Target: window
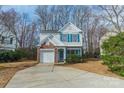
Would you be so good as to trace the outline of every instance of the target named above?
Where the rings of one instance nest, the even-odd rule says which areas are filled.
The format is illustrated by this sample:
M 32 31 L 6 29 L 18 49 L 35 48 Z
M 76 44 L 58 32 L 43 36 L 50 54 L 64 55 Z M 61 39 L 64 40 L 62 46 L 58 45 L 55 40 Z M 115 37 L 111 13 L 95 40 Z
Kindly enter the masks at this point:
M 79 34 L 72 34 L 72 42 L 79 42 Z
M 73 54 L 80 55 L 80 49 L 73 49 L 75 50 L 71 49 L 73 50 L 70 49 L 68 50 L 67 51 L 67 55 Z
M 62 34 L 61 37 L 61 41 L 68 42 L 68 34 Z
M 68 42 L 79 42 L 79 34 L 62 34 L 61 37 L 61 41 Z
M 2 35 L 1 44 L 4 44 L 5 42 L 5 37 L 3 36 Z
M 10 44 L 13 44 L 13 38 L 10 38 Z

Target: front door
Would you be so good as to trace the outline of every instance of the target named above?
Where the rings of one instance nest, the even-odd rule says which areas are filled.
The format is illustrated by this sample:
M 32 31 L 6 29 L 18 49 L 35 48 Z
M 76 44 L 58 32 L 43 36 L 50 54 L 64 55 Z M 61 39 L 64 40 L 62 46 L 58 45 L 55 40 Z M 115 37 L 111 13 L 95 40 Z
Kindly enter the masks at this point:
M 64 49 L 60 49 L 58 50 L 59 58 L 59 62 L 65 61 L 64 60 Z

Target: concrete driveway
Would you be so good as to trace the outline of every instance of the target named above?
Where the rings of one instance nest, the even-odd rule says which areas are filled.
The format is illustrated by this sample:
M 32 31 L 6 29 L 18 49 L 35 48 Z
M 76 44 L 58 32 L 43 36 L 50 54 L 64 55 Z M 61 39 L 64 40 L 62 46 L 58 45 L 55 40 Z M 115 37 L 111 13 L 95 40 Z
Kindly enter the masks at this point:
M 72 68 L 59 66 L 55 66 L 54 70 L 55 71 L 51 72 L 52 66 L 48 65 L 43 65 L 39 64 L 39 65 L 17 72 L 13 78 L 10 81 L 6 87 L 9 88 L 41 88 L 45 87 L 46 88 L 50 87 L 51 88 L 76 88 L 93 87 L 91 88 L 100 87 L 104 88 L 107 87 L 124 87 L 124 80 L 119 79 L 105 76 L 80 70 Z

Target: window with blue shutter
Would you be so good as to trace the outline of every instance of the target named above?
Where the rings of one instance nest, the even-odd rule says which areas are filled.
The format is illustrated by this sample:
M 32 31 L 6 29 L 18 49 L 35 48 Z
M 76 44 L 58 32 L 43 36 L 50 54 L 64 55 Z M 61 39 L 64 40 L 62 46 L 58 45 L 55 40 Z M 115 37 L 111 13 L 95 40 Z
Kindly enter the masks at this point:
M 61 38 L 60 36 L 61 41 L 68 42 L 68 34 L 61 34 Z
M 79 42 L 80 36 L 79 38 L 79 34 L 72 34 L 72 42 Z
M 61 41 L 68 42 L 80 42 L 80 38 L 79 34 L 61 34 L 61 38 L 60 36 Z

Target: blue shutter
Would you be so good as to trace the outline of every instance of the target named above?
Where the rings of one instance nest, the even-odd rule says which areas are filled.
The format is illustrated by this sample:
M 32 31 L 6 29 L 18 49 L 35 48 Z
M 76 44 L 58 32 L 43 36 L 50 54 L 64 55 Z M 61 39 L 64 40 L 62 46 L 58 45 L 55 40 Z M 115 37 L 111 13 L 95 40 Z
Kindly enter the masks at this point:
M 67 34 L 68 39 L 67 40 L 69 43 L 69 34 Z
M 80 38 L 78 33 L 78 42 L 80 42 Z
M 68 34 L 68 42 L 72 42 L 72 34 Z

